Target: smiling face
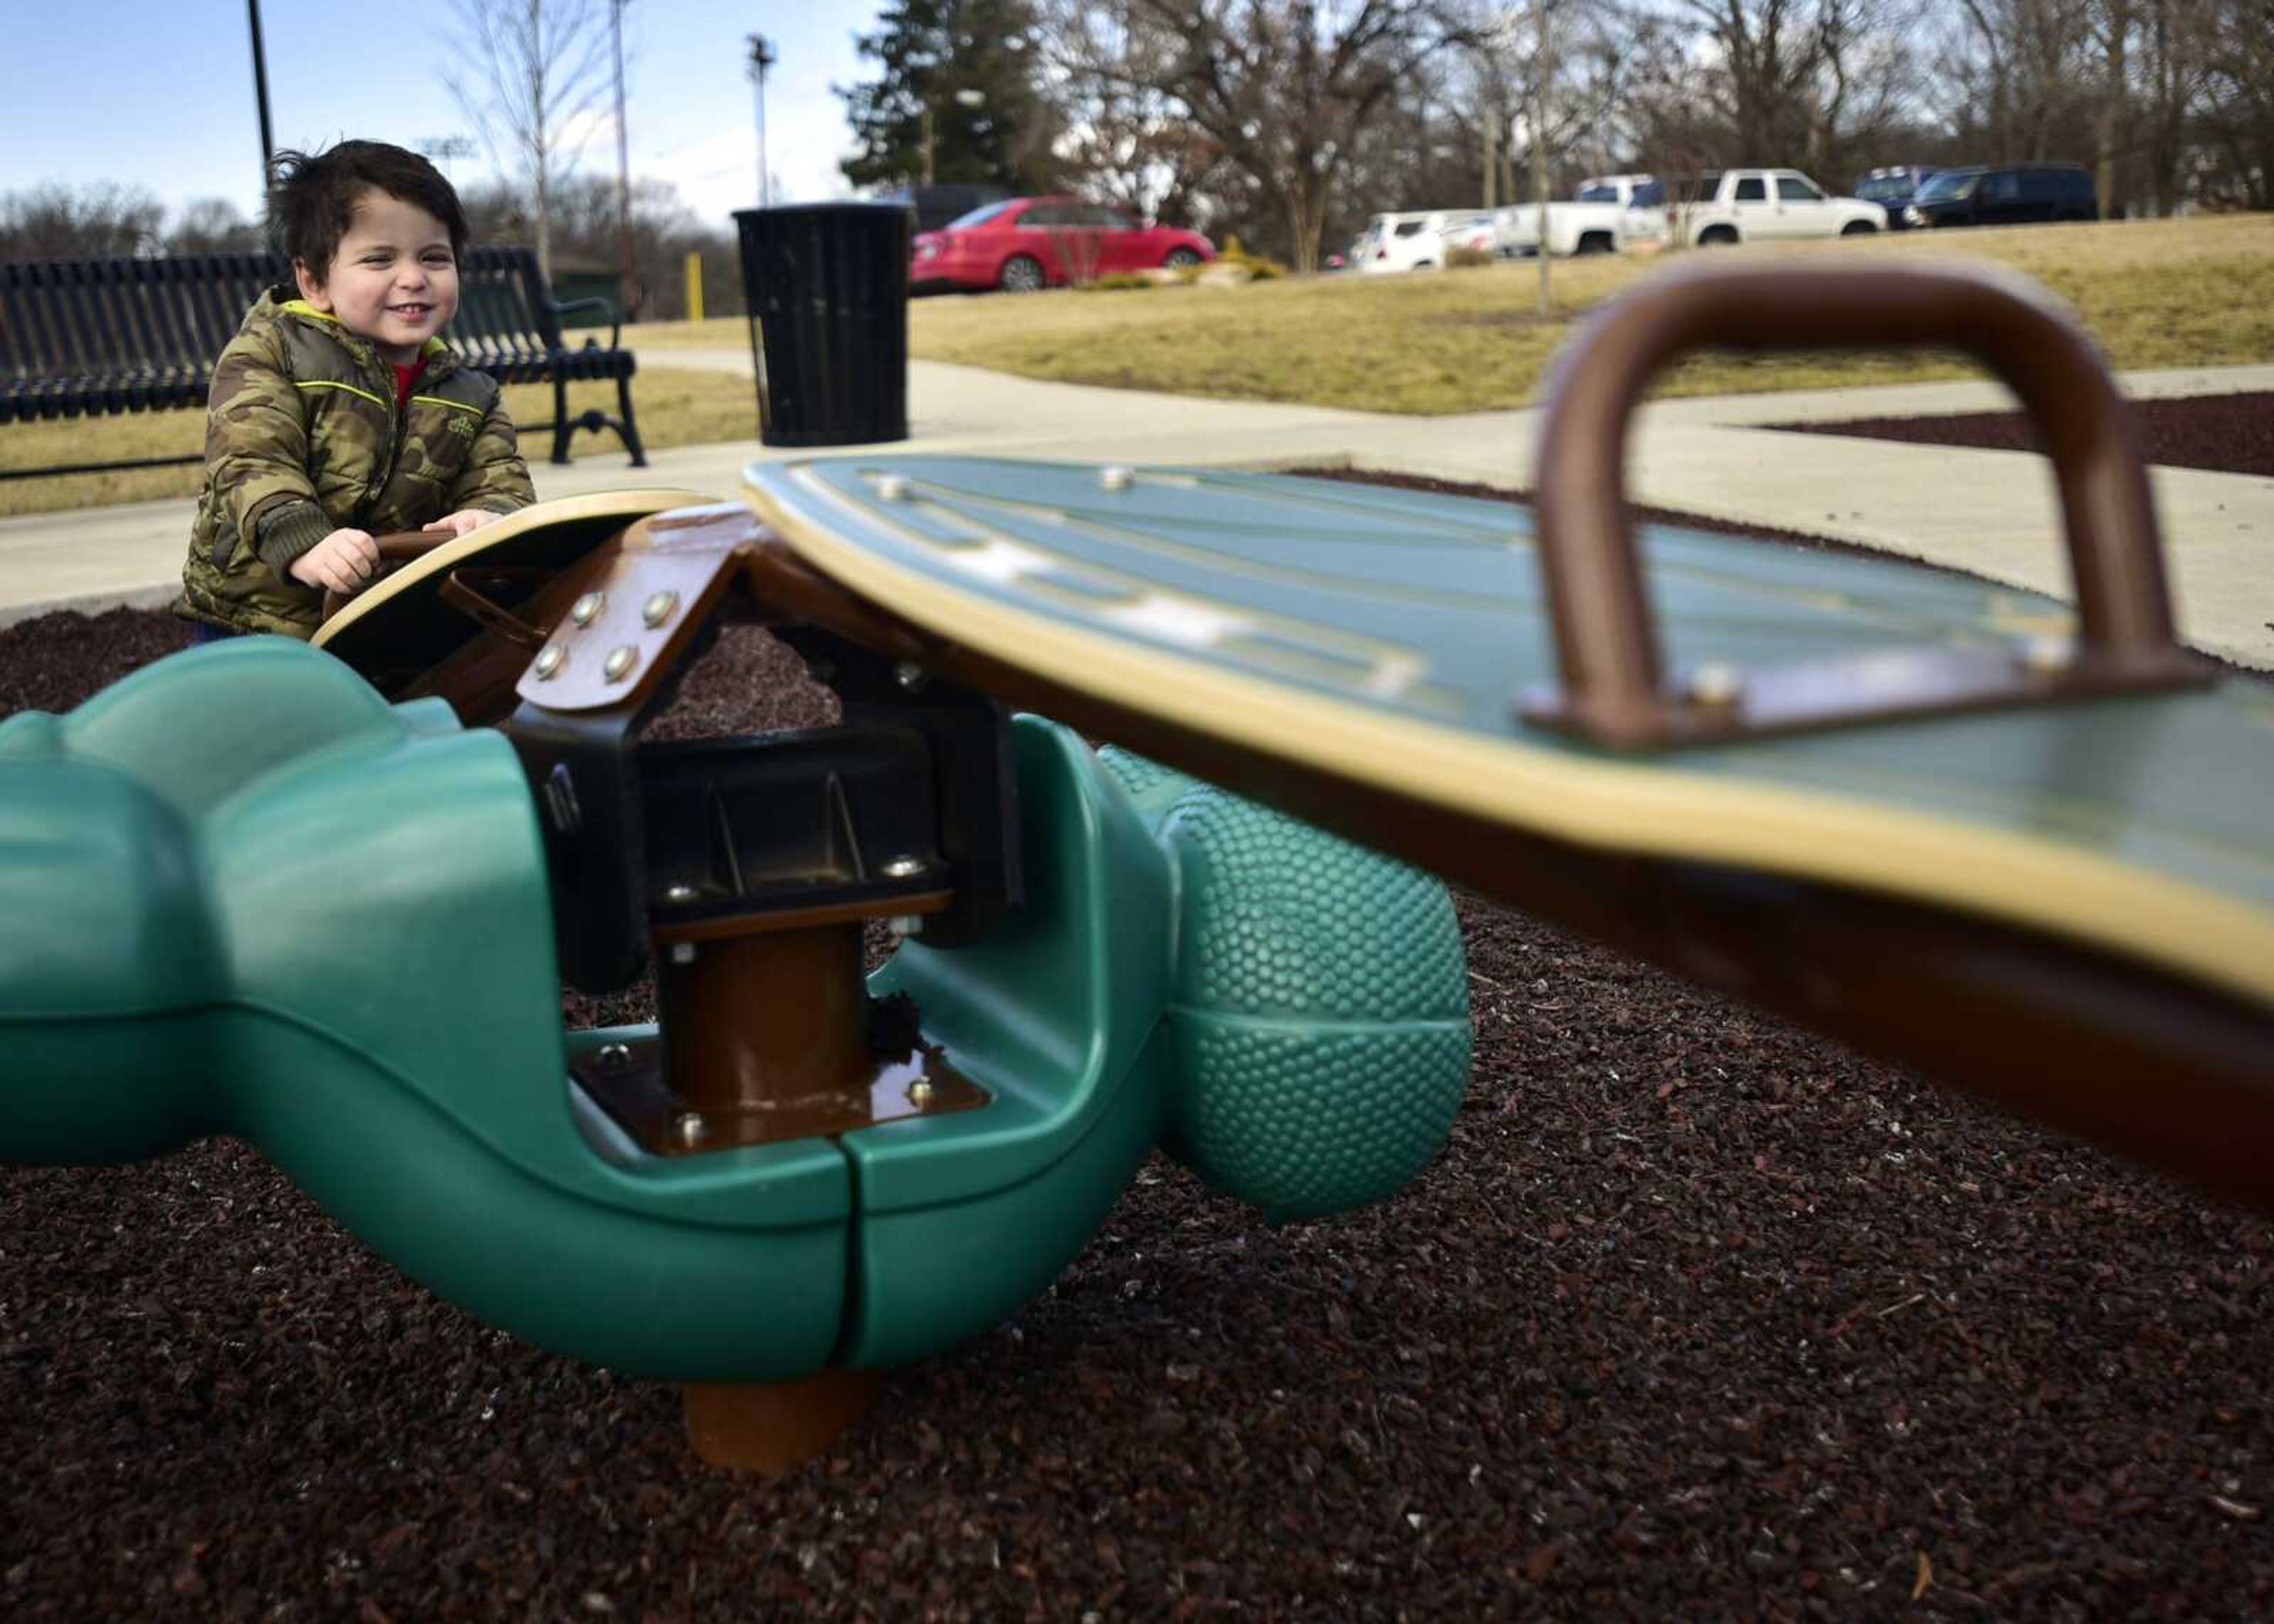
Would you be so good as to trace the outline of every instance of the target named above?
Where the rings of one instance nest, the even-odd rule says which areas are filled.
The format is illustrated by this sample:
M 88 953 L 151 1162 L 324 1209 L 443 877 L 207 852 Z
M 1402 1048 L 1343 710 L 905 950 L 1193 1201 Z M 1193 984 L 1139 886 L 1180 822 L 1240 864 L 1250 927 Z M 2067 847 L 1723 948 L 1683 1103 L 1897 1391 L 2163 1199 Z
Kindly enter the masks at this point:
M 319 280 L 304 261 L 295 260 L 296 279 L 304 299 L 317 309 L 334 315 L 350 331 L 372 341 L 386 360 L 407 365 L 454 315 L 458 303 L 458 274 L 448 231 L 443 222 L 418 206 L 376 189 L 366 192 L 357 204 L 351 225 L 340 240 L 327 275 Z

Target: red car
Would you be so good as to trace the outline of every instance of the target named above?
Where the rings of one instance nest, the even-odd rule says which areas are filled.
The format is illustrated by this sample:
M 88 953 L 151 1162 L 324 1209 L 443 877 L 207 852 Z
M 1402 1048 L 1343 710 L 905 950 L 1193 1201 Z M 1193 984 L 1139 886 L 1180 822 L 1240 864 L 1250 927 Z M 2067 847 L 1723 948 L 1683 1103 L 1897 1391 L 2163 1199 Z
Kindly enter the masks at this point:
M 1115 210 L 1067 196 L 1010 199 L 974 209 L 937 231 L 919 233 L 914 240 L 910 282 L 916 290 L 961 289 L 1028 291 L 1117 273 L 1194 265 L 1216 257 L 1208 238 L 1184 229 L 1139 225 Z

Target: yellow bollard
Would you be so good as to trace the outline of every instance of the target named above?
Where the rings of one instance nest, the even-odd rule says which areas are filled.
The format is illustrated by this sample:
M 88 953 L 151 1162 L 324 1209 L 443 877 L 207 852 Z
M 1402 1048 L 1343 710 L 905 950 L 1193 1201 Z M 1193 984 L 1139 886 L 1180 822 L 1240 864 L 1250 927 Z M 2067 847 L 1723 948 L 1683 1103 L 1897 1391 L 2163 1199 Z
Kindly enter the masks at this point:
M 702 256 L 698 251 L 689 251 L 685 257 L 685 274 L 687 288 L 687 320 L 698 323 L 704 319 L 702 281 Z

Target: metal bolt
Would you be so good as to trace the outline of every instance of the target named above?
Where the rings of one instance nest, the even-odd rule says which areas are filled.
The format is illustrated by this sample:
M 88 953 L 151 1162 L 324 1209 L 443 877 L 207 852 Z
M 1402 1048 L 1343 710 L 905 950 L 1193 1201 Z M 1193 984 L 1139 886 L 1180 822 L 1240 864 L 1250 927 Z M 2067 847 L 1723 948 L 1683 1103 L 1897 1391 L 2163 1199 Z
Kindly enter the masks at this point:
M 906 1091 L 907 1097 L 911 1104 L 921 1108 L 929 1104 L 934 1097 L 936 1090 L 933 1084 L 928 1079 L 921 1078 L 910 1083 Z
M 546 647 L 538 657 L 534 665 L 535 676 L 541 680 L 550 680 L 558 674 L 567 660 L 567 652 L 564 647 L 555 644 Z
M 693 964 L 697 956 L 696 945 L 690 942 L 681 942 L 671 944 L 669 959 L 675 966 L 684 966 Z
M 570 611 L 570 619 L 579 628 L 588 627 L 598 619 L 605 606 L 605 596 L 596 591 L 584 593 L 576 600 Z
M 913 856 L 900 856 L 890 860 L 882 866 L 881 871 L 885 876 L 897 879 L 911 877 L 924 871 L 927 865 L 922 859 Z
M 674 590 L 659 590 L 650 597 L 643 605 L 642 617 L 645 625 L 651 628 L 659 627 L 670 618 L 677 606 L 678 596 Z
M 2042 674 L 2056 674 L 2069 669 L 2074 663 L 2076 652 L 2074 642 L 2066 636 L 2040 635 L 2026 639 L 2019 653 L 2020 662 L 2029 671 Z
M 629 1065 L 631 1056 L 629 1046 L 621 1042 L 611 1042 L 601 1045 L 597 1052 L 598 1062 L 605 1069 L 611 1071 L 621 1071 Z
M 682 1148 L 694 1149 L 702 1145 L 707 1137 L 707 1123 L 700 1113 L 692 1111 L 680 1113 L 674 1120 L 673 1130 L 677 1141 Z
M 1698 667 L 1690 677 L 1688 692 L 1691 699 L 1702 705 L 1721 709 L 1734 704 L 1743 693 L 1743 680 L 1742 674 L 1735 666 L 1723 662 L 1709 662 Z
M 879 500 L 890 502 L 905 500 L 908 493 L 908 482 L 906 477 L 896 474 L 886 474 L 878 478 L 876 485 L 876 492 Z
M 1117 492 L 1127 489 L 1133 481 L 1133 471 L 1127 467 L 1115 465 L 1103 467 L 1100 471 L 1099 479 L 1102 488 L 1109 492 Z
M 681 883 L 669 886 L 665 894 L 666 902 L 677 906 L 683 906 L 692 903 L 697 899 L 697 892 L 694 887 Z
M 894 670 L 895 680 L 903 690 L 912 693 L 920 691 L 929 684 L 930 675 L 923 666 L 914 661 L 902 661 L 896 664 Z
M 603 666 L 604 675 L 611 681 L 621 680 L 629 673 L 637 662 L 638 651 L 633 645 L 622 645 L 611 651 Z

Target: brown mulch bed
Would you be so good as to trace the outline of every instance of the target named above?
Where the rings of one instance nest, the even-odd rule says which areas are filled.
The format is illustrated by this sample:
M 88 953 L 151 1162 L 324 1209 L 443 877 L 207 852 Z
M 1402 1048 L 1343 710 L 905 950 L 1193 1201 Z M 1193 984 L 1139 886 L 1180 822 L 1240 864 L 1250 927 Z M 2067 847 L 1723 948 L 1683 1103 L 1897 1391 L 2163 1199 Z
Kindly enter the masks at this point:
M 2131 402 L 2131 410 L 2150 463 L 2274 477 L 2274 393 L 2245 393 Z M 1951 447 L 2044 451 L 2026 414 L 2010 411 L 1921 417 L 1875 417 L 1830 423 L 1794 423 L 1764 425 L 1788 432 L 1859 437 Z
M 1274 1229 L 1156 1158 L 1067 1274 L 1002 1327 L 892 1377 L 877 1412 L 821 1461 L 772 1483 L 707 1470 L 684 1447 L 676 1392 L 533 1350 L 406 1282 L 242 1144 L 213 1140 L 136 1167 L 0 1170 L 0 1617 L 21 1619 L 695 1620 L 779 1617 L 1013 1619 L 2252 1618 L 2274 1609 L 2274 1333 L 2267 1313 L 2274 1226 L 1495 906 L 1463 898 L 1478 1044 L 1469 1095 L 1442 1159 L 1401 1198 L 1364 1213 Z M 0 708 L 64 706 L 181 640 L 162 615 L 50 616 L 0 632 Z M 688 680 L 672 724 L 703 733 L 821 720 L 826 700 L 760 632 L 732 630 Z M 585 1018 L 635 1014 L 638 994 L 575 1004 Z

